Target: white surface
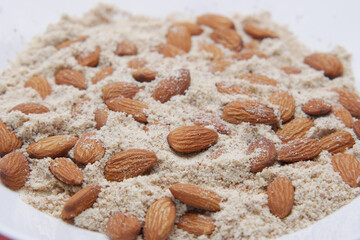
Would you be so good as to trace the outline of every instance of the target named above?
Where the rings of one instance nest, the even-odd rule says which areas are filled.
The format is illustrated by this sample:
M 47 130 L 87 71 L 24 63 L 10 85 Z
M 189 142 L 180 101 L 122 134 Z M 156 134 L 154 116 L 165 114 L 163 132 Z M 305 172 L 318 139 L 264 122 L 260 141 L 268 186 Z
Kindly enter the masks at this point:
M 360 79 L 360 49 L 360 34 L 358 28 L 360 21 L 360 1 L 353 0 L 329 1 L 302 0 L 302 1 L 270 0 L 235 0 L 231 1 L 199 0 L 186 0 L 116 1 L 102 1 L 112 3 L 125 10 L 137 13 L 153 16 L 164 16 L 172 12 L 183 12 L 194 15 L 206 12 L 214 12 L 228 14 L 239 12 L 246 14 L 261 11 L 270 11 L 275 21 L 288 26 L 298 37 L 301 41 L 315 50 L 328 51 L 337 45 L 342 45 L 353 54 L 353 68 L 356 78 Z M 30 40 L 34 35 L 42 33 L 48 24 L 57 22 L 62 13 L 79 16 L 99 2 L 95 0 L 78 1 L 72 0 L 51 1 L 39 0 L 26 1 L 22 0 L 0 0 L 0 72 L 9 66 L 8 59 L 15 59 L 15 53 L 24 48 L 26 42 Z M 49 239 L 53 240 L 72 239 L 107 239 L 104 235 L 76 228 L 57 219 L 48 216 L 32 208 L 19 200 L 16 193 L 12 192 L 0 185 L 0 232 L 15 239 Z M 358 227 L 360 220 L 360 197 L 350 204 L 308 228 L 290 235 L 284 236 L 281 240 L 319 239 L 340 240 L 351 240 L 360 239 L 360 227 Z M 356 86 L 360 87 L 359 79 Z

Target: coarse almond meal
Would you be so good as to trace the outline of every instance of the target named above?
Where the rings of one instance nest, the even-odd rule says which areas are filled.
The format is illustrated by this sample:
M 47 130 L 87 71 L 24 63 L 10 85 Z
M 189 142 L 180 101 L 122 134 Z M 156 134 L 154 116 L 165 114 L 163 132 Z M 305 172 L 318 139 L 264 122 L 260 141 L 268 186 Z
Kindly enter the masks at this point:
M 19 189 L 20 198 L 37 209 L 83 228 L 101 232 L 114 239 L 204 239 L 265 239 L 274 238 L 306 227 L 344 206 L 359 195 L 360 155 L 359 132 L 360 100 L 354 89 L 354 79 L 350 66 L 350 54 L 339 46 L 326 53 L 311 50 L 298 42 L 294 35 L 285 28 L 272 22 L 268 14 L 222 16 L 212 13 L 191 17 L 172 15 L 164 19 L 155 19 L 123 12 L 108 5 L 99 5 L 81 18 L 64 16 L 59 23 L 50 25 L 44 34 L 36 38 L 0 76 L 0 178 L 4 185 L 14 190 Z

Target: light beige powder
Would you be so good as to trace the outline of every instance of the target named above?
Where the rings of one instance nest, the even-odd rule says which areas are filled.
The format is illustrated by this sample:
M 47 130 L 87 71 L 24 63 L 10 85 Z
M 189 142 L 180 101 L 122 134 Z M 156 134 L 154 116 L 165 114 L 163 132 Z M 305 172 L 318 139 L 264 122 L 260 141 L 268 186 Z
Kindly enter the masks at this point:
M 270 126 L 244 123 L 236 125 L 226 123 L 231 131 L 230 135 L 220 134 L 217 143 L 204 151 L 191 154 L 178 154 L 171 150 L 167 142 L 168 129 L 160 125 L 150 126 L 147 132 L 143 130 L 144 125 L 123 113 L 110 111 L 107 125 L 96 131 L 93 111 L 98 108 L 106 108 L 102 98 L 101 88 L 107 84 L 120 81 L 135 82 L 127 65 L 134 56 L 118 57 L 114 52 L 119 41 L 129 40 L 138 46 L 138 57 L 144 58 L 148 63 L 147 67 L 160 72 L 153 82 L 137 84 L 146 87 L 133 98 L 146 103 L 150 107 L 146 112 L 149 122 L 161 122 L 169 125 L 171 130 L 184 125 L 192 125 L 197 114 L 207 112 L 220 117 L 224 106 L 231 101 L 251 98 L 245 95 L 218 94 L 215 83 L 222 81 L 237 82 L 254 93 L 253 99 L 261 100 L 274 108 L 279 117 L 278 107 L 269 104 L 267 99 L 275 90 L 282 89 L 293 95 L 296 103 L 295 118 L 306 117 L 300 106 L 313 97 L 320 97 L 331 103 L 336 103 L 339 97 L 328 89 L 344 86 L 354 89 L 354 81 L 350 66 L 350 55 L 340 46 L 331 51 L 344 63 L 344 75 L 331 81 L 321 73 L 303 64 L 303 58 L 313 52 L 298 42 L 287 29 L 272 22 L 268 14 L 264 13 L 251 16 L 279 34 L 280 39 L 263 39 L 258 49 L 271 57 L 267 59 L 252 58 L 245 61 L 235 61 L 231 59 L 232 51 L 217 44 L 231 64 L 224 72 L 210 73 L 210 54 L 199 49 L 199 43 L 213 43 L 209 36 L 212 29 L 203 26 L 204 33 L 199 36 L 192 36 L 192 50 L 187 54 L 173 58 L 165 58 L 155 50 L 156 46 L 166 41 L 166 31 L 173 22 L 186 20 L 195 23 L 195 17 L 189 18 L 170 16 L 165 19 L 154 19 L 122 12 L 106 5 L 100 5 L 81 18 L 64 16 L 59 23 L 50 25 L 44 34 L 35 38 L 24 52 L 20 53 L 16 61 L 1 74 L 0 101 L 1 120 L 14 130 L 24 143 L 20 151 L 25 152 L 27 145 L 50 135 L 71 134 L 80 136 L 89 131 L 95 131 L 97 137 L 103 141 L 106 152 L 102 159 L 83 168 L 84 180 L 82 187 L 92 184 L 100 185 L 102 190 L 95 204 L 74 219 L 75 225 L 92 230 L 104 232 L 108 218 L 118 211 L 128 212 L 136 216 L 143 225 L 147 209 L 156 200 L 164 196 L 172 197 L 168 187 L 176 182 L 197 184 L 217 192 L 224 200 L 221 204 L 221 211 L 209 214 L 216 222 L 215 231 L 209 236 L 196 236 L 174 227 L 168 239 L 255 239 L 272 238 L 304 228 L 347 204 L 360 193 L 359 188 L 350 188 L 332 168 L 329 152 L 323 152 L 312 161 L 283 165 L 278 163 L 256 174 L 249 172 L 250 159 L 246 152 L 250 142 L 261 136 L 275 141 L 278 150 L 282 143 Z M 66 200 L 80 188 L 61 183 L 49 171 L 50 158 L 30 159 L 31 174 L 25 186 L 20 193 L 23 200 L 36 208 L 58 218 Z M 115 153 L 132 148 L 139 148 L 153 151 L 157 156 L 159 162 L 143 175 L 120 182 L 109 182 L 104 178 L 103 171 L 105 164 Z M 287 176 L 295 187 L 295 202 L 290 215 L 282 220 L 270 213 L 267 204 L 266 186 L 277 176 Z M 151 95 L 160 80 L 173 73 L 180 68 L 188 68 L 191 74 L 191 85 L 185 95 L 176 96 L 164 104 L 155 101 Z M 348 131 L 357 139 L 353 132 L 331 114 L 314 119 L 315 125 L 308 133 L 308 137 L 319 138 L 340 129 Z M 62 68 L 70 68 L 84 72 L 89 88 L 85 91 L 71 86 L 55 85 L 54 74 Z M 52 87 L 52 94 L 43 101 L 35 90 L 23 87 L 25 82 L 34 75 L 45 76 Z M 96 45 L 101 47 L 101 55 L 98 67 L 94 68 L 80 66 L 75 59 L 79 53 L 93 50 Z M 277 87 L 252 84 L 234 77 L 251 71 L 265 75 L 276 80 L 280 83 Z M 50 108 L 50 113 L 25 115 L 17 111 L 8 113 L 13 106 L 25 102 L 38 102 Z M 114 74 L 93 85 L 90 80 L 100 69 L 111 64 L 115 69 Z M 251 40 L 242 30 L 242 23 L 247 16 L 238 14 L 231 17 L 245 43 Z M 89 36 L 87 40 L 57 51 L 54 46 L 79 36 Z M 92 99 L 82 107 L 83 114 L 74 115 L 72 111 L 74 105 L 85 97 Z M 279 68 L 291 65 L 303 70 L 301 74 L 287 75 Z M 177 219 L 191 208 L 172 198 L 176 204 Z M 356 140 L 354 147 L 346 152 L 360 158 L 360 143 Z M 72 149 L 68 156 L 74 158 Z

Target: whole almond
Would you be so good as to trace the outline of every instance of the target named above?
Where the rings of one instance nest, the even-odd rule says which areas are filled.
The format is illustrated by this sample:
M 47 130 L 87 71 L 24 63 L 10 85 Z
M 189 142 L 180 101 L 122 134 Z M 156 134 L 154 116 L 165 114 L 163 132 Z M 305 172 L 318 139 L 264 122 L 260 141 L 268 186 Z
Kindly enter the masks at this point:
M 167 138 L 167 140 L 171 148 L 178 152 L 187 153 L 192 152 L 199 151 L 206 148 L 210 146 L 216 142 L 218 138 L 218 134 L 214 131 L 210 129 L 204 127 L 198 126 L 185 126 L 176 129 L 170 132 Z
M 236 31 L 232 29 L 215 29 L 210 35 L 211 39 L 216 43 L 222 44 L 224 47 L 228 48 L 233 51 L 240 51 L 242 47 L 242 39 L 240 35 L 238 35 Z
M 354 122 L 353 126 L 353 130 L 357 137 L 360 138 L 360 120 L 358 120 Z
M 152 167 L 157 161 L 156 155 L 152 152 L 141 149 L 131 149 L 124 151 L 117 154 L 107 161 L 104 171 L 105 178 L 110 181 L 116 181 L 120 182 L 126 179 L 135 177 L 140 175 L 144 172 Z
M 231 123 L 238 124 L 244 122 L 249 122 L 253 124 L 257 124 L 261 123 L 263 124 L 272 125 L 278 123 L 278 120 L 274 113 L 274 110 L 261 103 L 257 101 L 249 100 L 243 101 L 234 101 L 227 104 L 224 109 L 222 116 L 224 120 Z
M 157 47 L 157 51 L 165 57 L 174 57 L 178 55 L 182 55 L 186 53 L 185 51 L 173 45 L 169 44 L 161 44 Z
M 238 60 L 246 60 L 250 59 L 254 56 L 257 56 L 259 58 L 267 59 L 269 56 L 257 50 L 248 50 L 240 52 L 239 52 L 233 55 L 232 56 L 233 59 Z
M 344 182 L 352 187 L 357 187 L 360 185 L 359 181 L 360 173 L 360 164 L 358 160 L 353 156 L 352 155 L 339 153 L 333 156 L 331 161 L 334 171 L 340 173 L 340 175 Z
M 278 177 L 269 184 L 267 188 L 268 202 L 268 206 L 271 213 L 281 218 L 281 219 L 284 218 L 289 215 L 293 206 L 294 198 L 294 188 L 290 180 L 286 177 Z
M 245 43 L 244 44 L 244 49 L 251 50 L 255 50 L 259 48 L 260 42 L 260 41 L 255 39 L 251 39 L 249 42 Z
M 285 73 L 289 75 L 292 74 L 297 74 L 301 73 L 301 70 L 295 67 L 291 66 L 285 66 L 281 68 Z
M 88 38 L 85 36 L 80 36 L 80 37 L 70 40 L 68 40 L 62 43 L 57 46 L 56 47 L 57 50 L 59 50 L 63 48 L 67 47 L 74 43 L 78 42 L 82 42 L 86 40 Z
M 243 27 L 243 29 L 247 34 L 256 39 L 257 39 L 261 40 L 265 38 L 278 38 L 278 35 L 273 31 L 267 28 L 261 28 L 257 23 L 253 22 L 246 22 Z
M 100 47 L 96 46 L 95 49 L 95 51 L 89 52 L 83 52 L 78 55 L 77 58 L 78 63 L 83 66 L 94 67 L 96 67 L 97 66 L 99 61 L 100 55 L 101 50 Z
M 144 67 L 147 63 L 147 61 L 145 59 L 141 58 L 133 58 L 135 59 L 131 59 L 128 63 L 128 67 L 131 68 L 136 69 Z
M 279 129 L 276 133 L 281 140 L 282 142 L 286 142 L 300 138 L 305 137 L 306 133 L 313 127 L 314 127 L 314 123 L 312 119 L 308 118 L 296 118 L 298 119 L 294 119 L 287 123 L 282 126 L 282 129 Z
M 318 116 L 325 115 L 331 111 L 331 105 L 327 103 L 322 99 L 317 98 L 313 98 L 306 102 L 304 106 L 303 104 L 302 110 L 307 114 L 313 116 Z
M 29 164 L 27 159 L 24 155 L 23 153 L 17 152 L 11 152 L 3 157 L 0 161 L 0 178 L 3 184 L 13 190 L 17 190 L 24 186 L 26 182 L 28 176 L 30 172 Z
M 125 215 L 125 214 L 121 212 L 118 212 L 112 216 L 107 223 L 106 231 L 111 240 L 135 240 L 140 233 L 141 227 L 139 220 L 134 216 L 129 214 Z
M 168 30 L 166 38 L 167 38 L 167 44 L 169 44 L 181 49 L 186 52 L 189 52 L 191 48 L 191 36 L 189 31 L 186 27 L 177 25 L 172 25 Z
M 31 114 L 40 114 L 49 112 L 50 110 L 46 107 L 41 104 L 37 103 L 24 103 L 14 106 L 11 110 L 10 108 L 9 112 L 15 111 L 19 111 L 26 115 Z
M 148 105 L 142 102 L 135 100 L 127 98 L 122 98 L 118 97 L 120 98 L 114 98 L 110 99 L 105 102 L 109 109 L 113 111 L 121 112 L 125 112 L 127 116 L 128 115 L 132 115 L 133 118 L 137 121 L 141 123 L 146 123 L 147 121 L 147 117 L 144 112 L 144 109 L 148 109 Z
M 285 91 L 280 90 L 275 92 L 270 96 L 269 101 L 271 103 L 278 106 L 281 114 L 281 120 L 282 118 L 283 123 L 287 122 L 292 118 L 295 113 L 295 103 L 294 99 L 290 94 Z
M 42 99 L 44 99 L 49 95 L 51 94 L 51 88 L 46 78 L 39 76 L 34 76 L 27 81 L 24 86 L 26 87 L 30 87 L 37 91 Z
M 94 113 L 95 117 L 96 127 L 97 130 L 101 129 L 101 127 L 105 126 L 107 121 L 108 116 L 108 112 L 105 110 L 101 109 L 97 109 Z
M 29 157 L 33 158 L 37 158 L 40 159 L 46 157 L 52 157 L 50 158 L 60 157 L 64 156 L 76 143 L 78 139 L 77 137 L 70 135 L 56 135 L 58 136 L 53 136 L 44 138 L 40 140 L 37 142 L 32 143 L 28 146 L 26 150 L 29 155 Z
M 345 108 L 341 105 L 339 104 L 335 104 L 331 106 L 331 113 L 338 119 L 344 123 L 346 127 L 351 128 L 352 128 L 354 121 L 352 117 L 350 112 Z
M 145 240 L 165 240 L 170 234 L 174 225 L 176 217 L 176 209 L 175 205 L 171 199 L 167 197 L 163 197 L 151 204 L 147 211 L 145 220 L 144 231 L 143 229 Z
M 98 72 L 96 74 L 92 79 L 93 80 L 91 80 L 93 84 L 95 84 L 100 81 L 109 76 L 113 73 L 115 69 L 111 66 L 107 66 L 109 67 L 106 67 L 102 69 Z
M 172 75 L 171 76 L 160 81 L 156 87 L 155 91 L 153 92 L 152 97 L 156 100 L 161 101 L 159 102 L 164 103 L 170 100 L 173 96 L 178 95 L 183 95 L 190 85 L 191 79 L 189 70 L 185 69 L 179 69 Z
M 82 114 L 84 113 L 87 107 L 88 105 L 89 107 L 89 103 L 91 99 L 87 97 L 86 97 L 82 99 L 76 103 L 72 111 L 73 113 L 73 115 L 77 115 Z
M 138 50 L 135 44 L 129 41 L 125 40 L 117 44 L 117 47 L 115 51 L 115 54 L 119 56 L 136 55 Z
M 315 53 L 313 54 L 308 56 L 304 59 L 304 63 L 315 69 L 320 71 L 324 71 L 324 75 L 330 78 L 331 79 L 341 76 L 343 72 L 343 65 L 339 59 L 335 56 L 329 54 L 323 53 Z
M 187 29 L 191 35 L 200 35 L 203 31 L 203 30 L 198 24 L 187 22 L 178 22 L 176 23 L 175 23 L 171 26 L 182 26 L 186 28 L 187 28 Z
M 198 17 L 197 18 L 197 23 L 201 25 L 205 25 L 214 29 L 222 29 L 227 28 L 234 29 L 235 27 L 232 21 L 228 18 L 227 17 L 215 14 L 204 14 Z
M 239 84 L 237 84 L 225 81 L 222 81 L 215 84 L 217 88 L 218 92 L 226 94 L 244 94 L 250 96 L 252 95 L 248 90 L 244 88 Z
M 215 229 L 215 221 L 210 217 L 204 214 L 199 213 L 195 212 L 187 212 L 187 213 L 180 217 L 179 221 L 177 225 L 178 228 L 195 235 L 208 235 L 212 233 Z
M 260 138 L 255 141 L 251 142 L 248 149 L 247 154 L 251 155 L 250 156 L 250 161 L 251 165 L 250 167 L 250 171 L 255 173 L 261 171 L 265 168 L 273 165 L 275 161 L 276 155 L 276 151 L 274 143 L 270 140 L 265 138 Z
M 243 79 L 250 82 L 250 83 L 257 84 L 267 85 L 274 86 L 275 86 L 279 83 L 275 80 L 260 74 L 249 73 L 238 76 L 237 78 L 242 79 Z
M 322 150 L 320 143 L 317 140 L 308 138 L 298 138 L 296 139 L 288 142 L 281 147 L 277 153 L 277 160 L 283 162 L 295 162 L 299 161 L 310 160 L 314 158 L 319 155 L 319 154 Z
M 55 77 L 55 83 L 59 85 L 70 85 L 82 90 L 87 88 L 86 80 L 85 76 L 81 72 L 74 70 L 69 69 L 65 69 L 58 72 Z
M 139 68 L 131 73 L 134 79 L 140 82 L 149 82 L 153 81 L 156 77 L 157 73 L 156 71 L 153 71 L 147 68 Z
M 360 96 L 357 94 L 348 89 L 344 88 L 333 88 L 335 89 L 331 89 L 339 94 L 339 100 L 340 104 L 344 106 L 351 114 L 353 117 L 360 118 Z
M 340 131 L 333 133 L 320 139 L 320 144 L 322 148 L 322 150 L 328 151 L 330 153 L 338 153 L 343 152 L 347 149 L 352 147 L 355 143 L 355 141 L 350 133 L 345 131 Z
M 224 134 L 230 134 L 230 129 L 222 119 L 214 115 L 208 114 L 198 114 L 195 118 L 194 124 L 200 126 L 204 127 L 208 126 L 212 126 L 217 132 Z
M 210 70 L 212 73 L 221 72 L 225 71 L 225 69 L 231 65 L 231 62 L 223 59 L 222 59 L 214 61 L 210 64 Z
M 114 82 L 116 83 L 111 83 L 107 85 L 102 88 L 102 94 L 103 100 L 106 100 L 118 97 L 131 98 L 132 98 L 142 89 L 144 89 L 144 87 L 140 87 L 136 84 L 135 83 L 121 82 Z
M 103 146 L 103 142 L 99 139 L 96 137 L 96 133 L 94 132 L 88 132 L 81 136 L 76 145 L 74 151 L 74 158 L 77 163 L 83 164 L 85 165 L 100 160 L 103 156 L 105 152 L 105 148 Z
M 71 159 L 67 158 L 56 158 L 55 160 L 51 161 L 50 166 L 50 170 L 55 177 L 59 180 L 67 184 L 74 185 L 80 185 L 83 181 L 83 174 L 81 170 Z
M 0 157 L 1 157 L 10 152 L 21 147 L 22 145 L 22 143 L 21 139 L 17 138 L 15 134 L 10 130 L 8 129 L 6 124 L 4 124 L 0 119 Z
M 91 207 L 97 199 L 98 195 L 101 191 L 99 186 L 94 186 L 90 185 L 80 190 L 67 200 L 63 208 L 61 213 L 61 217 L 63 220 L 67 220 L 71 219 L 75 217 L 85 210 Z
M 199 45 L 199 49 L 207 52 L 212 54 L 212 58 L 211 59 L 212 61 L 216 61 L 224 58 L 224 55 L 220 48 L 213 44 L 208 44 L 202 43 Z
M 172 185 L 169 189 L 172 194 L 175 198 L 188 205 L 196 208 L 208 211 L 220 211 L 220 207 L 221 197 L 213 191 L 204 188 L 197 185 L 177 183 L 177 184 Z

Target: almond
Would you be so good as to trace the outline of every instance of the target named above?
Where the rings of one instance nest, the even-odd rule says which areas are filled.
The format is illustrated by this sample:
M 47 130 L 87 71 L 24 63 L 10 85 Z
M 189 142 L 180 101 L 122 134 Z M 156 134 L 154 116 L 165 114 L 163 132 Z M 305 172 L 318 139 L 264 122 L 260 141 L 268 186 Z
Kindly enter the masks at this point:
M 240 51 L 242 47 L 242 39 L 240 35 L 238 35 L 236 31 L 231 29 L 217 29 L 213 31 L 210 36 L 212 40 L 216 43 L 220 43 L 221 44 L 225 47 L 228 48 L 233 51 Z
M 303 105 L 302 110 L 307 114 L 313 116 L 318 116 L 325 115 L 331 111 L 331 105 L 327 103 L 322 99 L 316 98 L 312 98 L 314 99 L 311 99 Z
M 67 184 L 74 185 L 80 185 L 83 181 L 83 174 L 81 170 L 71 159 L 67 158 L 56 158 L 55 160 L 51 161 L 50 166 L 50 170 L 55 177 L 59 180 Z
M 60 157 L 64 156 L 76 143 L 78 139 L 77 137 L 70 135 L 56 135 L 58 136 L 53 136 L 44 138 L 40 140 L 29 145 L 26 150 L 29 155 L 29 157 L 33 158 L 37 158 L 40 159 L 46 157 L 52 157 L 50 158 Z
M 222 29 L 229 28 L 234 29 L 235 27 L 232 21 L 228 18 L 227 17 L 215 14 L 204 14 L 198 17 L 197 18 L 197 23 L 201 25 L 205 25 L 214 29 Z
M 114 98 L 110 99 L 105 102 L 109 109 L 113 111 L 121 112 L 125 112 L 127 116 L 128 115 L 132 115 L 133 118 L 137 121 L 141 123 L 146 123 L 147 121 L 147 117 L 144 112 L 144 109 L 148 109 L 148 105 L 142 102 L 135 100 L 127 98 L 122 98 L 118 97 L 120 98 Z
M 27 81 L 24 86 L 26 87 L 30 87 L 37 91 L 42 99 L 44 99 L 49 95 L 51 94 L 51 89 L 50 85 L 46 79 L 46 78 L 39 76 L 34 76 Z
M 56 47 L 57 50 L 61 50 L 59 49 L 67 47 L 74 43 L 78 42 L 82 42 L 86 40 L 88 38 L 85 36 L 81 36 L 75 39 L 69 40 L 62 43 L 57 46 Z
M 65 69 L 58 72 L 55 77 L 55 83 L 59 85 L 70 85 L 82 90 L 87 88 L 86 80 L 85 76 L 81 72 L 74 70 L 69 69 Z
M 203 30 L 198 24 L 187 22 L 178 22 L 176 23 L 175 23 L 171 26 L 182 26 L 186 28 L 187 28 L 187 29 L 191 35 L 200 35 L 203 31 Z
M 87 106 L 88 106 L 91 99 L 87 97 L 85 97 L 75 104 L 75 105 L 72 112 L 73 112 L 73 115 L 77 115 L 82 114 L 84 113 L 84 109 L 85 111 Z
M 277 160 L 283 162 L 295 162 L 299 161 L 310 160 L 314 158 L 319 155 L 319 154 L 322 150 L 321 145 L 318 140 L 307 138 L 298 138 L 296 139 L 288 142 L 280 148 L 280 149 L 277 153 Z
M 145 125 L 143 129 L 144 129 L 145 132 L 147 132 L 152 128 L 156 127 L 157 128 L 159 127 L 165 129 L 169 132 L 170 130 L 170 126 L 166 124 L 160 122 L 154 121 L 156 122 L 149 123 Z
M 94 67 L 96 67 L 97 66 L 99 61 L 100 55 L 101 50 L 100 47 L 96 46 L 95 49 L 95 51 L 89 52 L 83 52 L 78 55 L 77 58 L 78 63 L 83 66 Z
M 74 158 L 77 163 L 83 164 L 85 165 L 100 160 L 103 156 L 105 152 L 105 148 L 103 146 L 103 142 L 97 138 L 96 133 L 94 132 L 88 132 L 83 135 L 78 141 L 75 147 L 74 152 Z
M 360 99 L 359 95 L 353 92 L 348 89 L 344 88 L 333 88 L 335 89 L 331 89 L 339 94 L 339 100 L 340 104 L 344 106 L 351 114 L 353 117 L 360 118 Z
M 220 207 L 221 197 L 213 191 L 203 188 L 197 185 L 177 183 L 177 184 L 172 185 L 169 189 L 174 197 L 184 203 L 190 206 L 200 209 L 208 211 L 220 211 Z
M 113 73 L 115 69 L 111 66 L 107 66 L 109 67 L 106 67 L 102 69 L 97 73 L 96 74 L 92 79 L 93 80 L 91 80 L 93 84 L 95 84 L 100 81 L 109 76 Z
M 10 112 L 15 111 L 19 111 L 26 115 L 31 114 L 40 114 L 49 112 L 50 110 L 46 107 L 41 104 L 37 103 L 23 103 L 15 106 L 10 110 L 8 111 Z
M 97 130 L 101 129 L 101 127 L 105 126 L 107 121 L 108 116 L 108 112 L 105 110 L 101 109 L 97 109 L 94 113 L 95 117 L 96 127 Z
M 106 231 L 108 236 L 113 240 L 135 240 L 140 233 L 141 227 L 139 220 L 134 216 L 129 214 L 125 215 L 125 214 L 121 212 L 118 212 L 112 216 L 107 223 Z
M 297 74 L 301 73 L 301 70 L 295 67 L 291 66 L 285 66 L 281 68 L 285 73 L 289 75 L 292 74 Z
M 119 56 L 136 55 L 138 50 L 137 49 L 136 45 L 129 41 L 127 41 L 125 40 L 117 44 L 117 47 L 115 51 L 115 54 Z
M 102 88 L 103 100 L 106 100 L 118 97 L 132 98 L 142 89 L 144 89 L 144 87 L 140 87 L 136 84 L 135 83 L 121 82 L 114 82 L 116 83 L 111 83 L 107 85 Z
M 131 68 L 136 69 L 144 67 L 147 63 L 148 62 L 144 59 L 142 58 L 135 58 L 133 59 L 128 62 L 128 67 Z
M 169 44 L 161 44 L 157 47 L 157 51 L 165 57 L 174 57 L 178 55 L 182 55 L 186 53 L 185 51 L 173 45 Z
M 191 48 L 191 37 L 190 33 L 186 27 L 177 25 L 172 25 L 168 30 L 166 38 L 167 38 L 167 44 L 169 44 L 181 49 L 186 52 L 189 52 Z
M 176 209 L 175 205 L 171 199 L 167 197 L 164 197 L 151 204 L 147 211 L 145 220 L 144 231 L 143 229 L 145 240 L 165 240 L 170 234 L 174 225 L 176 217 Z
M 268 85 L 275 86 L 279 83 L 276 80 L 272 79 L 260 74 L 249 73 L 238 76 L 237 78 L 243 79 L 249 81 L 250 83 L 257 84 Z
M 6 124 L 4 124 L 0 119 L 0 157 L 1 157 L 10 152 L 21 147 L 22 145 L 22 141 L 18 138 L 16 137 L 15 133 L 14 133 L 8 129 Z
M 295 113 L 295 103 L 294 99 L 290 94 L 285 91 L 280 90 L 275 92 L 270 96 L 269 101 L 271 103 L 278 106 L 281 114 L 281 120 L 282 118 L 283 123 L 287 122 L 292 118 Z
M 171 76 L 160 81 L 152 95 L 152 97 L 156 100 L 161 101 L 159 102 L 164 103 L 170 100 L 173 96 L 178 95 L 184 95 L 186 90 L 189 88 L 191 79 L 189 70 L 185 69 L 179 69 Z
M 304 59 L 304 63 L 315 69 L 320 71 L 324 71 L 324 75 L 329 78 L 332 79 L 341 76 L 343 72 L 343 66 L 340 60 L 335 56 L 329 54 L 323 53 L 315 53 L 313 54 L 308 56 Z
M 244 122 L 249 122 L 253 124 L 257 124 L 260 123 L 270 125 L 277 124 L 278 120 L 274 113 L 274 110 L 261 103 L 257 101 L 249 100 L 243 101 L 235 101 L 228 103 L 225 107 L 223 111 L 223 115 L 222 116 L 224 120 L 231 123 L 238 124 Z
M 260 138 L 251 143 L 248 149 L 247 154 L 250 155 L 250 163 L 251 161 L 250 171 L 254 173 L 262 171 L 265 168 L 273 165 L 275 161 L 276 155 L 276 151 L 274 143 L 270 140 L 265 138 Z
M 339 153 L 333 156 L 331 161 L 334 171 L 340 173 L 340 175 L 344 182 L 352 187 L 357 187 L 360 185 L 359 181 L 360 173 L 360 164 L 358 160 L 353 156 L 352 155 Z
M 61 213 L 61 217 L 63 220 L 67 220 L 71 219 L 75 217 L 85 210 L 91 207 L 97 199 L 100 192 L 101 191 L 99 186 L 94 186 L 90 185 L 75 193 L 73 196 L 68 199 L 63 208 Z
M 109 181 L 116 181 L 120 182 L 126 179 L 135 177 L 140 175 L 144 172 L 151 168 L 157 161 L 156 155 L 152 152 L 140 149 L 131 149 L 124 151 L 117 154 L 107 161 L 104 171 L 105 178 Z
M 257 23 L 253 22 L 246 22 L 243 27 L 243 29 L 247 34 L 256 39 L 257 39 L 261 40 L 265 38 L 278 38 L 278 35 L 273 31 L 267 28 L 261 28 Z
M 354 122 L 353 126 L 353 130 L 357 137 L 360 138 L 360 120 L 358 120 Z
M 153 71 L 147 68 L 139 68 L 131 73 L 134 79 L 140 82 L 149 82 L 153 81 L 156 77 L 157 73 L 156 71 Z
M 247 90 L 240 85 L 225 81 L 222 81 L 215 84 L 217 88 L 218 92 L 226 94 L 244 94 L 250 96 L 252 96 L 252 94 Z
M 199 151 L 206 148 L 210 146 L 216 142 L 218 138 L 218 134 L 214 131 L 210 129 L 199 126 L 185 126 L 176 129 L 170 132 L 167 138 L 167 140 L 171 148 L 178 152 L 187 153 L 192 152 Z
M 341 105 L 339 104 L 335 104 L 331 106 L 331 113 L 338 119 L 344 123 L 346 127 L 351 128 L 352 128 L 354 121 L 352 117 L 350 112 L 345 108 Z
M 220 60 L 224 58 L 224 55 L 220 48 L 213 44 L 208 44 L 202 43 L 199 45 L 199 49 L 207 52 L 212 54 L 212 59 L 210 60 L 215 61 Z
M 232 56 L 233 59 L 238 60 L 246 60 L 250 59 L 254 56 L 258 56 L 256 57 L 261 58 L 267 59 L 268 57 L 267 55 L 259 51 L 255 50 L 247 50 L 245 51 L 239 52 L 233 55 Z
M 283 125 L 282 129 L 279 129 L 276 133 L 281 140 L 282 142 L 286 142 L 294 140 L 298 138 L 300 138 L 305 137 L 306 133 L 313 127 L 314 127 L 314 121 L 308 118 L 296 118 L 298 119 L 294 119 L 287 123 Z
M 194 124 L 200 126 L 204 127 L 208 126 L 212 126 L 217 132 L 224 134 L 230 134 L 230 129 L 222 119 L 214 115 L 208 114 L 198 114 L 195 118 Z
M 187 212 L 185 215 L 181 216 L 177 225 L 178 228 L 195 235 L 208 235 L 212 233 L 215 229 L 215 221 L 210 217 L 204 214 L 199 213 L 195 212 Z
M 255 50 L 259 48 L 260 42 L 259 40 L 251 39 L 250 42 L 245 43 L 244 45 L 244 49 L 251 50 Z
M 286 177 L 278 177 L 269 184 L 267 188 L 268 202 L 268 206 L 271 213 L 281 218 L 281 219 L 284 218 L 289 215 L 293 206 L 294 198 L 294 188 L 290 180 Z
M 345 131 L 338 131 L 320 139 L 320 144 L 322 148 L 322 150 L 328 151 L 330 153 L 338 153 L 343 152 L 347 149 L 352 147 L 355 143 L 355 141 L 350 133 Z
M 217 60 L 212 62 L 211 67 L 211 71 L 212 73 L 221 72 L 225 71 L 226 68 L 231 65 L 231 62 L 226 60 L 220 59 L 222 60 Z
M 26 182 L 28 176 L 30 172 L 29 164 L 27 159 L 24 155 L 23 153 L 17 152 L 11 152 L 3 157 L 0 161 L 0 178 L 3 184 L 13 190 L 17 190 L 24 186 Z

